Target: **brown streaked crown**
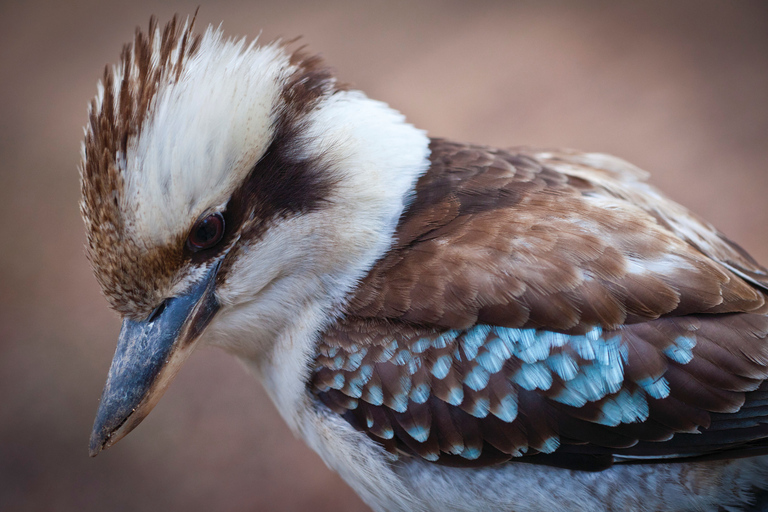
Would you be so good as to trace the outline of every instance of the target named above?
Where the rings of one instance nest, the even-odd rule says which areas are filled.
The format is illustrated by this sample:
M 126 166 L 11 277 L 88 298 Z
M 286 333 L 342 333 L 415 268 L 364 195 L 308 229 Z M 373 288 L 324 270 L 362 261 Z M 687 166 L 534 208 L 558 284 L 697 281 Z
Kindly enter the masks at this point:
M 99 96 L 91 101 L 83 148 L 83 160 L 80 167 L 82 200 L 81 211 L 86 225 L 87 255 L 93 266 L 97 279 L 112 307 L 122 314 L 131 314 L 150 308 L 157 298 L 149 295 L 150 283 L 155 283 L 159 277 L 167 287 L 171 273 L 181 264 L 181 248 L 179 243 L 163 248 L 144 247 L 125 235 L 126 222 L 121 206 L 125 189 L 124 161 L 129 141 L 138 136 L 144 122 L 151 113 L 160 83 L 177 81 L 187 59 L 198 51 L 201 37 L 192 33 L 194 21 L 181 25 L 176 16 L 160 31 L 155 18 L 151 18 L 147 34 L 137 29 L 133 43 L 124 46 L 119 65 L 105 68 Z

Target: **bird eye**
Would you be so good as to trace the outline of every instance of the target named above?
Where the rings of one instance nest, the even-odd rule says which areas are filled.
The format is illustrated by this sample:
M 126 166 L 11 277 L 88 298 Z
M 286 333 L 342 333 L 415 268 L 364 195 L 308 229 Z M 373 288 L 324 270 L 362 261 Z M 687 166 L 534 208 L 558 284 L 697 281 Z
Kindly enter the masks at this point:
M 223 216 L 219 213 L 214 213 L 196 222 L 189 235 L 187 240 L 187 244 L 190 250 L 197 251 L 210 248 L 217 244 L 223 238 L 225 224 Z

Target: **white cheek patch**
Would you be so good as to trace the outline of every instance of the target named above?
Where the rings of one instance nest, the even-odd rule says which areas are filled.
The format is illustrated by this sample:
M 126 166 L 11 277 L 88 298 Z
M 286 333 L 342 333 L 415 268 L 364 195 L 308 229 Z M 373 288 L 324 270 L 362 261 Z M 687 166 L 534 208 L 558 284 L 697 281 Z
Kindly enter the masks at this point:
M 429 141 L 425 133 L 406 123 L 404 117 L 383 103 L 369 99 L 360 91 L 339 91 L 322 100 L 302 124 L 303 130 L 293 146 L 304 153 L 295 156 L 300 159 L 319 160 L 336 181 L 327 202 L 317 211 L 275 221 L 260 239 L 247 246 L 244 240 L 225 284 L 220 290 L 222 301 L 230 308 L 246 303 L 255 318 L 269 319 L 270 324 L 286 323 L 286 310 L 310 300 L 316 300 L 334 307 L 344 300 L 347 293 L 392 244 L 394 230 L 405 205 L 409 202 L 416 181 L 428 167 Z M 270 286 L 270 299 L 283 308 L 267 311 L 268 301 L 263 300 L 265 286 Z
M 327 201 L 318 210 L 275 221 L 258 241 L 243 241 L 235 261 L 218 291 L 223 307 L 220 313 L 222 319 L 231 312 L 236 321 L 217 323 L 216 330 L 211 332 L 211 342 L 252 361 L 285 358 L 301 362 L 313 352 L 316 334 L 337 317 L 348 294 L 392 244 L 394 231 L 403 209 L 411 200 L 415 183 L 429 165 L 429 140 L 424 132 L 407 123 L 401 114 L 357 91 L 339 91 L 321 100 L 304 121 L 302 131 L 294 147 L 303 152 L 296 158 L 315 160 L 336 180 Z M 281 370 L 273 379 L 264 379 L 272 395 L 278 397 L 286 417 L 299 413 L 304 387 L 289 396 L 295 382 L 307 382 L 310 364 Z M 312 323 L 305 338 L 286 338 L 297 323 Z M 322 311 L 322 315 L 307 317 L 307 309 Z

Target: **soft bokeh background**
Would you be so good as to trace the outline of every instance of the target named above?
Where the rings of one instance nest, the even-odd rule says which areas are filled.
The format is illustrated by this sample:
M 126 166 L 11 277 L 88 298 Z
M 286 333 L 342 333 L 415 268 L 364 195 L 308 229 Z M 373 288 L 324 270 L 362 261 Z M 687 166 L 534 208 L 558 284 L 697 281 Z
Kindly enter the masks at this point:
M 192 13 L 199 2 L 25 2 L 4 0 L 0 6 L 0 399 L 0 509 L 12 511 L 169 510 L 202 511 L 295 510 L 364 511 L 363 503 L 311 452 L 289 434 L 258 383 L 227 355 L 207 348 L 194 355 L 157 408 L 133 434 L 96 459 L 87 458 L 87 440 L 116 339 L 120 320 L 107 309 L 82 253 L 84 238 L 77 208 L 79 146 L 86 109 L 104 65 L 115 61 L 137 25 L 145 27 L 152 12 L 165 22 L 175 13 Z M 311 50 L 321 52 L 344 80 L 393 105 L 432 134 L 493 145 L 562 146 L 615 153 L 653 172 L 653 182 L 679 201 L 705 216 L 764 263 L 768 262 L 768 8 L 765 1 L 522 2 L 382 1 L 288 2 L 276 1 L 202 2 L 197 27 L 222 22 L 227 34 L 263 38 L 303 35 Z

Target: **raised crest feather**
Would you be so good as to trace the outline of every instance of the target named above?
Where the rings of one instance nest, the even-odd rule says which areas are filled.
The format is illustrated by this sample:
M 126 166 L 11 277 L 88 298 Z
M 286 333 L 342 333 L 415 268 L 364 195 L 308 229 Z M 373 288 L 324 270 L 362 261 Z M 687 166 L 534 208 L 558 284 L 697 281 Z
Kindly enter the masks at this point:
M 136 287 L 136 281 L 153 282 L 158 276 L 169 275 L 164 267 L 176 267 L 180 259 L 179 251 L 174 249 L 158 251 L 148 247 L 141 247 L 124 235 L 126 224 L 123 211 L 126 181 L 125 162 L 129 141 L 137 137 L 150 113 L 161 84 L 178 80 L 185 63 L 199 49 L 201 36 L 193 33 L 195 17 L 182 23 L 175 16 L 161 31 L 156 18 L 152 17 L 146 34 L 137 28 L 133 43 L 124 45 L 119 65 L 105 67 L 103 78 L 98 87 L 98 94 L 89 106 L 89 119 L 82 148 L 82 162 L 80 167 L 82 200 L 81 211 L 86 224 L 87 253 L 103 291 L 114 308 L 125 314 L 131 314 L 136 304 L 148 304 L 148 299 L 143 292 L 145 287 Z M 145 273 L 127 284 L 114 276 L 116 271 L 127 272 L 128 268 L 124 262 L 139 259 L 138 253 L 144 253 L 142 258 L 147 264 Z

